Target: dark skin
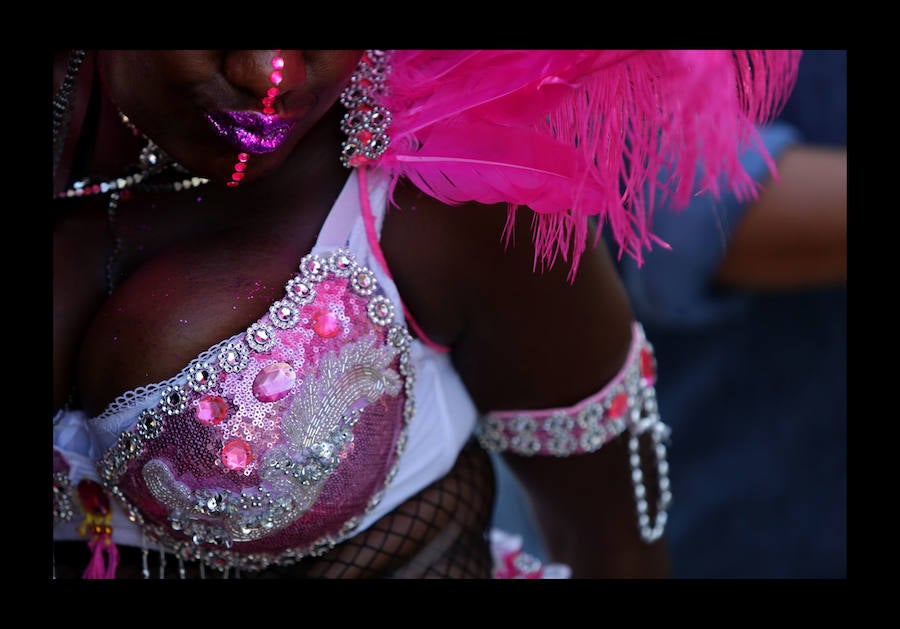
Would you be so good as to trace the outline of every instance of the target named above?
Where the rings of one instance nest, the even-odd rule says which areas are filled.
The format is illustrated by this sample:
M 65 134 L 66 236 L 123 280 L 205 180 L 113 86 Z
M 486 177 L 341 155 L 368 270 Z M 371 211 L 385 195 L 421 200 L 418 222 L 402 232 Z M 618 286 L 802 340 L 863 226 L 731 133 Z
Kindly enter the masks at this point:
M 338 124 L 344 109 L 335 100 L 359 58 L 359 51 L 283 52 L 287 63 L 279 114 L 299 116 L 290 141 L 272 154 L 251 156 L 246 178 L 238 188 L 225 188 L 237 151 L 212 133 L 197 107 L 253 108 L 268 85 L 266 65 L 273 51 L 119 51 L 99 53 L 99 68 L 106 90 L 91 174 L 114 177 L 135 157 L 141 145 L 117 120 L 113 101 L 147 134 L 190 171 L 213 181 L 196 191 L 136 195 L 120 205 L 115 224 L 124 244 L 119 259 L 120 280 L 107 298 L 105 266 L 112 244 L 106 219 L 106 198 L 64 200 L 54 232 L 54 403 L 62 407 L 73 388 L 86 412 L 95 416 L 124 391 L 170 378 L 202 351 L 248 326 L 268 309 L 311 246 L 348 173 L 336 159 L 342 138 Z M 528 209 L 519 210 L 511 247 L 502 243 L 507 207 L 445 206 L 402 181 L 382 229 L 382 246 L 392 274 L 411 313 L 431 340 L 452 347 L 451 358 L 480 411 L 569 406 L 596 392 L 618 372 L 628 351 L 632 314 L 607 251 L 601 246 L 586 251 L 573 283 L 562 260 L 545 272 L 535 272 Z M 664 541 L 648 545 L 639 540 L 626 450 L 622 439 L 594 453 L 564 459 L 505 456 L 529 492 L 553 560 L 570 564 L 576 577 L 664 576 L 669 572 Z M 82 103 L 94 69 L 89 59 L 79 85 Z M 82 109 L 74 112 L 71 135 L 80 133 Z
M 778 161 L 778 179 L 765 182 L 759 197 L 748 209 L 734 233 L 717 274 L 716 280 L 721 286 L 764 290 L 795 290 L 810 287 L 842 285 L 846 283 L 847 263 L 847 148 L 798 145 L 788 148 Z

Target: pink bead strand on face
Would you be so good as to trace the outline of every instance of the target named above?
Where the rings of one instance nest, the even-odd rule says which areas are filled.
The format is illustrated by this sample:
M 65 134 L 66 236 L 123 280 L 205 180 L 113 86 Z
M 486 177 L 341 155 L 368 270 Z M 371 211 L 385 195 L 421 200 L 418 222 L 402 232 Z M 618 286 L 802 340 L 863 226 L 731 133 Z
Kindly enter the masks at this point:
M 262 98 L 262 113 L 268 115 L 277 115 L 273 105 L 275 100 L 280 92 L 279 86 L 283 79 L 282 70 L 284 66 L 284 58 L 279 54 L 281 50 L 274 50 L 277 54 L 272 60 L 271 65 L 273 69 L 269 76 L 269 78 L 273 85 L 266 91 L 266 96 Z M 233 188 L 238 186 L 244 177 L 249 159 L 249 153 L 242 152 L 237 155 L 237 160 L 234 165 L 230 180 L 225 185 Z

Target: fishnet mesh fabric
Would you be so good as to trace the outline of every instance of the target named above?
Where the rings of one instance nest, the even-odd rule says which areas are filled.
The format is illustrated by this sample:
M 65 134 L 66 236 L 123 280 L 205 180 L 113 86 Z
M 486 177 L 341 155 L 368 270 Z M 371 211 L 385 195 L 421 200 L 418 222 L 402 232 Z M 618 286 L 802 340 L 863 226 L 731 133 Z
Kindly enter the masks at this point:
M 238 576 L 242 578 L 383 578 L 392 579 L 457 578 L 490 578 L 492 565 L 488 535 L 494 498 L 494 476 L 490 457 L 474 442 L 470 442 L 461 453 L 450 473 L 398 507 L 365 531 L 316 558 L 307 558 L 292 566 L 276 566 L 260 572 L 241 572 Z M 149 578 L 163 577 L 172 579 L 184 578 L 223 578 L 222 572 L 207 568 L 203 571 L 194 563 L 180 564 L 173 556 L 167 556 L 161 566 L 158 552 L 150 552 Z M 78 578 L 89 560 L 86 543 L 69 542 L 56 545 L 54 552 L 56 578 Z M 143 578 L 141 549 L 120 547 L 121 560 L 117 574 L 117 578 Z

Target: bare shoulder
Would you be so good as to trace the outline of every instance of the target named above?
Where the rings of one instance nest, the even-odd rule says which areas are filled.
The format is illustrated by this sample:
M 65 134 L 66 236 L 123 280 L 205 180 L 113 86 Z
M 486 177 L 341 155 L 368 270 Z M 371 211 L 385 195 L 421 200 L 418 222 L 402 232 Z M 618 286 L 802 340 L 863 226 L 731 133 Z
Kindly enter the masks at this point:
M 627 353 L 630 336 L 631 311 L 611 258 L 602 244 L 593 247 L 593 235 L 572 282 L 569 277 L 569 263 L 561 259 L 549 269 L 536 268 L 531 233 L 532 212 L 526 208 L 518 209 L 508 244 L 503 237 L 508 214 L 506 205 L 486 206 L 475 204 L 445 206 L 410 186 L 400 184 L 394 199 L 399 207 L 390 209 L 383 231 L 383 247 L 404 302 L 426 334 L 436 342 L 450 346 L 452 359 L 480 410 L 551 407 L 572 404 L 599 390 L 620 368 Z

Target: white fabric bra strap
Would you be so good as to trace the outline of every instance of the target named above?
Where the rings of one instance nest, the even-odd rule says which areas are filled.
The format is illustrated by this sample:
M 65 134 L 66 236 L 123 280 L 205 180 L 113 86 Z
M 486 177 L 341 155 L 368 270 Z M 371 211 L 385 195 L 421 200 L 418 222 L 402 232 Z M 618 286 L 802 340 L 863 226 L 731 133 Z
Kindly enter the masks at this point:
M 361 217 L 359 194 L 360 194 L 358 173 L 355 168 L 350 174 L 323 226 L 314 247 L 314 251 L 329 250 L 346 247 L 350 236 Z M 386 206 L 387 192 L 386 178 L 380 177 L 375 173 L 369 173 L 369 192 L 371 200 L 371 206 L 376 219 L 376 227 L 379 233 L 384 216 L 384 210 Z

